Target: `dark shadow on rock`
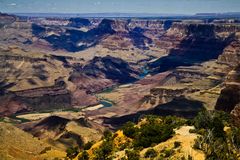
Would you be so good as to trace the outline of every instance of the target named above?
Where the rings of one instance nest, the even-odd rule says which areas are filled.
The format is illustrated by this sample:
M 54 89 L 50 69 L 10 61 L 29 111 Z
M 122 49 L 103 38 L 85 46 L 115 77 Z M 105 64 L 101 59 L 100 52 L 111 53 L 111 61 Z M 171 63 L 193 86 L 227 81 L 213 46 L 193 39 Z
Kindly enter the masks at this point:
M 71 132 L 67 132 L 63 134 L 62 134 L 58 140 L 57 141 L 61 143 L 70 148 L 71 147 L 76 147 L 73 145 L 77 145 L 77 147 L 82 148 L 84 144 L 84 143 L 81 136 L 75 133 Z
M 129 31 L 129 35 L 132 41 L 133 41 L 133 45 L 138 48 L 144 50 L 150 49 L 146 46 L 145 42 L 145 40 L 147 44 L 151 44 L 152 42 L 153 41 L 149 38 L 145 36 L 144 35 L 144 29 L 143 29 L 139 27 L 135 27 L 133 30 Z
M 104 120 L 104 124 L 109 124 L 114 128 L 118 128 L 122 125 L 129 121 L 138 122 L 139 119 L 145 115 L 149 115 L 168 116 L 175 116 L 187 118 L 194 118 L 197 114 L 197 113 L 203 109 L 204 109 L 203 103 L 199 101 L 191 100 L 187 99 L 184 97 L 178 97 L 180 98 L 175 98 L 175 99 L 168 103 L 159 105 L 152 109 L 144 111 L 140 111 L 134 114 L 126 115 L 118 117 L 105 118 Z
M 69 121 L 70 120 L 61 117 L 55 116 L 51 116 L 49 117 L 48 117 L 44 119 L 35 125 L 35 127 L 41 127 L 42 129 L 51 130 L 55 130 L 57 129 L 64 130 L 64 129 L 66 125 Z
M 153 73 L 157 73 L 162 72 L 173 69 L 180 66 L 189 66 L 193 65 L 197 63 L 201 63 L 213 59 L 217 59 L 219 55 L 223 53 L 224 48 L 230 44 L 234 39 L 235 38 L 235 34 L 230 35 L 229 37 L 224 39 L 220 38 L 215 35 L 215 25 L 211 25 L 207 24 L 209 25 L 189 25 L 186 32 L 187 35 L 176 48 L 171 49 L 169 55 L 168 55 L 157 60 L 147 65 L 152 71 Z
M 228 86 L 222 90 L 220 95 L 217 101 L 215 108 L 216 110 L 220 110 L 230 113 L 235 107 L 239 102 L 240 104 L 240 90 L 239 86 Z
M 70 21 L 68 25 L 68 26 L 73 27 L 79 28 L 89 26 L 91 25 L 91 23 L 88 19 L 80 18 L 70 18 L 69 21 Z
M 64 32 L 63 32 L 59 35 L 53 35 L 47 36 L 45 28 L 36 24 L 32 24 L 32 33 L 36 36 L 40 38 L 42 38 L 49 42 L 53 47 L 55 49 L 64 49 L 70 52 L 75 52 L 80 51 L 93 46 L 97 44 L 104 36 L 113 34 L 116 32 L 112 29 L 112 25 L 113 21 L 111 20 L 103 19 L 101 23 L 97 27 L 85 32 L 78 30 L 72 29 L 68 29 Z
M 163 26 L 165 31 L 171 28 L 171 27 L 173 23 L 173 21 L 171 20 L 168 20 L 164 21 L 164 26 Z M 176 22 L 175 20 L 174 22 Z
M 109 56 L 105 56 L 107 57 L 94 57 L 94 59 L 90 61 L 90 63 L 84 66 L 82 72 L 84 72 L 86 75 L 91 76 L 97 77 L 102 74 L 106 76 L 107 79 L 110 79 L 116 81 L 120 83 L 127 83 L 136 81 L 136 77 L 131 76 L 134 75 L 138 75 L 139 73 L 131 68 L 128 63 L 123 60 L 122 59 Z M 98 65 L 101 64 L 101 66 Z
M 46 30 L 45 28 L 39 25 L 33 23 L 32 26 L 32 34 L 38 37 L 42 36 Z
M 14 83 L 9 83 L 4 80 L 0 81 L 0 96 L 3 96 L 5 93 L 6 92 L 8 91 L 6 90 L 14 86 L 16 84 Z
M 105 78 L 113 80 L 114 82 L 123 83 L 130 83 L 136 81 L 139 74 L 139 72 L 133 69 L 128 63 L 123 60 L 119 58 L 108 56 L 104 56 L 106 57 L 95 57 L 91 60 L 85 66 L 81 66 L 80 64 L 73 66 L 74 70 L 69 78 L 69 81 L 73 81 L 80 76 L 80 77 L 83 75 L 96 78 Z
M 27 80 L 29 84 L 33 85 L 37 85 L 37 84 L 34 79 L 31 78 Z
M 32 74 L 40 79 L 40 80 L 45 81 L 48 79 L 48 73 L 45 69 L 45 65 L 41 64 L 37 65 L 33 65 L 32 67 L 34 70 L 34 74 Z

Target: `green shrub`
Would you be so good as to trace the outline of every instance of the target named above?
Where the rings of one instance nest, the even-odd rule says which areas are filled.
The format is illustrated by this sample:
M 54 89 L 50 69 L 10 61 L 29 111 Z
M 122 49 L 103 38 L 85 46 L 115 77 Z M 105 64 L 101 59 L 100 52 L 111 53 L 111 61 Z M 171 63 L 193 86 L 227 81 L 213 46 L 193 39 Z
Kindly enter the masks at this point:
M 204 128 L 205 129 L 210 127 L 211 123 L 212 116 L 211 115 L 209 111 L 205 110 L 202 111 L 201 110 L 195 118 L 194 117 L 193 123 L 196 129 L 200 129 Z
M 89 150 L 92 146 L 94 143 L 94 141 L 90 141 L 86 143 L 83 148 L 85 150 Z
M 196 139 L 193 147 L 196 149 L 199 149 L 203 151 L 206 155 L 206 159 L 208 160 L 219 159 L 223 159 L 234 160 L 239 158 L 238 156 L 239 152 L 240 132 L 236 130 L 237 126 L 236 128 L 232 123 L 231 125 L 231 121 L 229 117 L 230 116 L 225 113 L 216 111 L 204 111 L 199 113 L 197 117 L 194 120 L 194 124 L 197 131 L 197 133 L 201 133 L 201 136 Z M 231 126 L 231 129 L 227 132 L 224 131 L 224 126 L 226 125 Z
M 174 148 L 177 148 L 181 146 L 181 142 L 175 141 L 174 144 Z
M 89 160 L 89 155 L 85 150 L 78 156 L 78 160 Z
M 163 123 L 166 125 L 169 125 L 173 128 L 177 128 L 184 125 L 185 123 L 186 125 L 187 120 L 185 120 L 185 119 L 174 116 L 168 116 L 161 118 L 163 119 Z
M 165 159 L 166 158 L 171 156 L 172 154 L 173 156 L 174 150 L 170 149 L 165 149 L 164 152 L 165 157 L 164 155 Z
M 136 128 L 134 123 L 130 122 L 128 122 L 122 127 L 123 133 L 123 134 L 127 136 L 127 137 L 134 138 L 135 137 L 138 130 L 138 128 Z
M 211 130 L 214 135 L 214 137 L 224 138 L 225 137 L 225 133 L 223 129 L 224 129 L 224 122 L 225 122 L 227 118 L 223 118 L 223 114 L 221 111 L 220 113 L 215 111 L 210 111 L 204 110 L 200 112 L 199 112 L 197 116 L 194 118 L 193 123 L 195 127 L 197 130 L 197 133 L 201 134 L 205 134 L 198 132 L 198 131 L 203 129 L 207 130 Z
M 67 154 L 67 157 L 71 159 L 76 157 L 78 155 L 79 151 L 78 147 L 73 147 L 75 148 L 69 148 L 66 150 Z
M 102 138 L 107 139 L 111 139 L 113 134 L 112 133 L 110 130 L 105 130 L 103 134 L 104 137 Z
M 94 152 L 96 158 L 94 159 L 99 160 L 106 160 L 111 159 L 110 155 L 112 154 L 113 148 L 113 141 L 108 139 L 105 139 L 102 144 L 95 152 L 95 154 Z
M 153 148 L 149 149 L 145 152 L 144 157 L 147 158 L 153 158 L 157 156 L 157 152 L 153 149 L 151 149 Z
M 225 137 L 224 126 L 223 121 L 219 118 L 221 117 L 214 117 L 212 120 L 211 125 L 212 125 L 211 127 L 213 131 L 214 137 L 223 138 Z
M 140 159 L 140 155 L 139 151 L 135 150 L 126 150 L 125 152 L 127 156 L 128 160 L 139 160 Z
M 150 147 L 153 143 L 157 144 L 161 142 L 165 141 L 171 137 L 174 132 L 172 127 L 168 125 L 157 123 L 153 123 L 155 124 L 148 125 L 148 124 L 141 126 L 140 130 L 133 142 L 135 147 L 141 147 L 145 148 Z
M 188 155 L 188 160 L 193 160 L 192 156 Z
M 240 148 L 240 128 L 236 127 L 232 127 L 230 137 L 230 139 L 232 139 L 233 146 L 239 150 Z

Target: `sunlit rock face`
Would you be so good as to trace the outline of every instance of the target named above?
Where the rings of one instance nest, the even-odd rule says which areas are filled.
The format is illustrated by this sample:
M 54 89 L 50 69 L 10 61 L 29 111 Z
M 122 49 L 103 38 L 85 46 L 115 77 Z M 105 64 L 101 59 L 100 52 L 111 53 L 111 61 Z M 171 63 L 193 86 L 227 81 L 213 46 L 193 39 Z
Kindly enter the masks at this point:
M 226 78 L 225 85 L 224 89 L 222 90 L 219 98 L 215 107 L 218 110 L 222 110 L 230 113 L 240 101 L 240 68 L 239 66 L 230 72 Z
M 230 71 L 226 79 L 224 87 L 222 90 L 215 107 L 215 109 L 224 111 L 230 113 L 232 113 L 231 114 L 236 125 L 240 125 L 240 110 L 239 106 L 240 100 L 240 66 L 238 65 L 234 70 Z
M 234 67 L 235 65 L 236 67 L 239 63 L 240 57 L 240 41 L 236 39 L 234 41 L 230 43 L 230 45 L 225 48 L 223 54 L 219 56 L 218 61 L 221 63 L 227 64 Z

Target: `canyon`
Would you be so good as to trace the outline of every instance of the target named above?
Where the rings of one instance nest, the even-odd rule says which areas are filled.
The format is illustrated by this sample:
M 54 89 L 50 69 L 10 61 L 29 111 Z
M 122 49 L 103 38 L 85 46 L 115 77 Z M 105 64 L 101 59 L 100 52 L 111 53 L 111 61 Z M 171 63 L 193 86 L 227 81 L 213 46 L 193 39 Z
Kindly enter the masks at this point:
M 105 128 L 116 130 L 129 121 L 137 122 L 143 115 L 158 115 L 163 116 L 172 115 L 191 119 L 196 116 L 198 112 L 204 109 L 211 110 L 221 110 L 232 114 L 238 125 L 240 124 L 240 105 L 239 79 L 240 69 L 239 65 L 240 55 L 240 25 L 238 21 L 222 20 L 223 21 L 204 19 L 176 19 L 146 18 L 51 18 L 29 17 L 0 14 L 0 116 L 2 121 L 16 123 L 16 126 L 62 151 L 68 148 L 73 144 L 77 146 L 84 142 L 100 140 Z M 35 116 L 40 118 L 33 119 Z

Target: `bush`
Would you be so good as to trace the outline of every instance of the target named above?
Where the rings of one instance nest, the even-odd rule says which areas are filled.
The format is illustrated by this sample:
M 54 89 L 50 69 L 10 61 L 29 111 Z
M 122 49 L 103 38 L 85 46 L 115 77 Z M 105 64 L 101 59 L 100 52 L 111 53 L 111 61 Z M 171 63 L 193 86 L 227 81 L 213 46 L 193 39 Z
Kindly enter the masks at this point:
M 134 140 L 134 142 L 133 142 L 135 147 L 141 147 L 145 148 L 149 147 L 153 144 L 157 144 L 161 142 L 165 141 L 171 137 L 174 132 L 173 133 L 173 129 L 171 126 L 163 124 L 162 124 L 157 123 L 149 125 L 147 124 L 143 126 L 142 125 L 138 134 Z
M 152 149 L 148 149 L 145 153 L 144 157 L 147 158 L 153 158 L 157 156 L 157 153 L 154 149 L 150 148 Z
M 193 160 L 192 156 L 188 155 L 188 160 Z
M 211 117 L 212 119 L 210 112 L 206 111 L 208 110 L 202 110 L 204 111 L 200 111 L 196 117 L 194 118 L 193 123 L 196 129 L 200 129 L 204 128 L 205 129 L 210 127 L 211 121 Z
M 224 125 L 221 119 L 219 118 L 221 117 L 214 117 L 212 120 L 211 124 L 212 123 L 211 129 L 212 128 L 213 132 L 214 136 L 213 134 L 214 137 L 223 138 L 225 137 L 224 126 Z
M 67 157 L 71 158 L 70 159 L 74 158 L 78 155 L 79 151 L 78 147 L 73 147 L 75 148 L 69 148 L 66 150 L 67 154 Z
M 164 150 L 165 157 L 164 155 L 165 159 L 166 158 L 171 156 L 174 152 L 172 149 L 168 149 Z
M 197 130 L 197 133 L 199 133 L 203 136 L 197 138 L 197 140 L 195 140 L 194 148 L 202 150 L 206 155 L 206 159 L 212 160 L 213 159 L 230 159 L 228 160 L 238 159 L 240 139 L 240 132 L 236 130 L 236 128 L 233 124 L 229 123 L 231 122 L 229 116 L 225 113 L 220 112 L 216 111 L 204 111 L 199 113 L 197 117 L 194 120 L 194 124 Z M 227 125 L 231 126 L 231 129 L 227 132 L 224 131 L 224 126 Z M 207 123 L 203 121 L 206 119 Z
M 173 128 L 176 128 L 182 126 L 187 123 L 187 120 L 183 119 L 184 118 L 179 118 L 175 116 L 168 116 L 161 118 L 163 119 L 163 123 L 167 125 L 169 125 Z
M 229 120 L 226 119 L 228 118 L 222 118 L 224 117 L 222 112 L 210 111 L 204 110 L 200 112 L 199 112 L 197 116 L 195 117 L 193 121 L 194 121 L 194 125 L 197 130 L 197 133 L 198 133 L 202 134 L 199 132 L 198 131 L 201 130 L 206 129 L 204 130 L 209 130 L 213 131 L 214 137 L 224 138 L 225 137 L 225 133 L 223 129 L 224 129 L 224 122 Z M 204 132 L 202 133 L 203 134 L 204 134 Z
M 194 149 L 201 149 L 202 147 L 203 138 L 202 137 L 198 137 L 200 138 L 195 139 L 195 142 L 193 146 Z
M 177 148 L 181 146 L 181 142 L 175 141 L 174 144 L 174 148 Z
M 84 151 L 78 156 L 78 160 L 89 160 L 89 154 L 85 151 Z
M 103 134 L 105 140 L 106 139 L 111 139 L 112 137 L 112 132 L 109 130 L 105 130 Z
M 126 150 L 125 152 L 127 156 L 128 160 L 139 160 L 140 158 L 140 156 L 139 151 L 135 150 Z
M 147 120 L 140 127 L 136 127 L 134 123 L 130 122 L 126 123 L 122 128 L 124 135 L 133 139 L 133 146 L 138 149 L 142 148 L 146 148 L 152 146 L 153 146 L 164 141 L 165 141 L 171 137 L 174 133 L 173 129 L 177 127 L 181 126 L 187 122 L 185 119 L 176 117 L 174 116 L 161 117 L 153 115 L 148 115 L 143 118 Z
M 128 122 L 122 127 L 123 133 L 123 134 L 130 138 L 134 138 L 135 137 L 138 130 L 138 128 L 136 128 L 134 123 L 130 122 Z
M 230 136 L 232 140 L 233 145 L 238 149 L 240 149 L 240 128 L 236 127 L 232 127 L 231 131 L 231 135 Z
M 94 159 L 99 160 L 106 160 L 111 159 L 110 156 L 113 150 L 113 141 L 108 139 L 109 140 L 104 140 L 102 144 L 95 152 L 95 156 L 96 158 Z
M 92 146 L 94 143 L 94 141 L 90 141 L 86 143 L 83 148 L 85 150 L 89 150 Z

